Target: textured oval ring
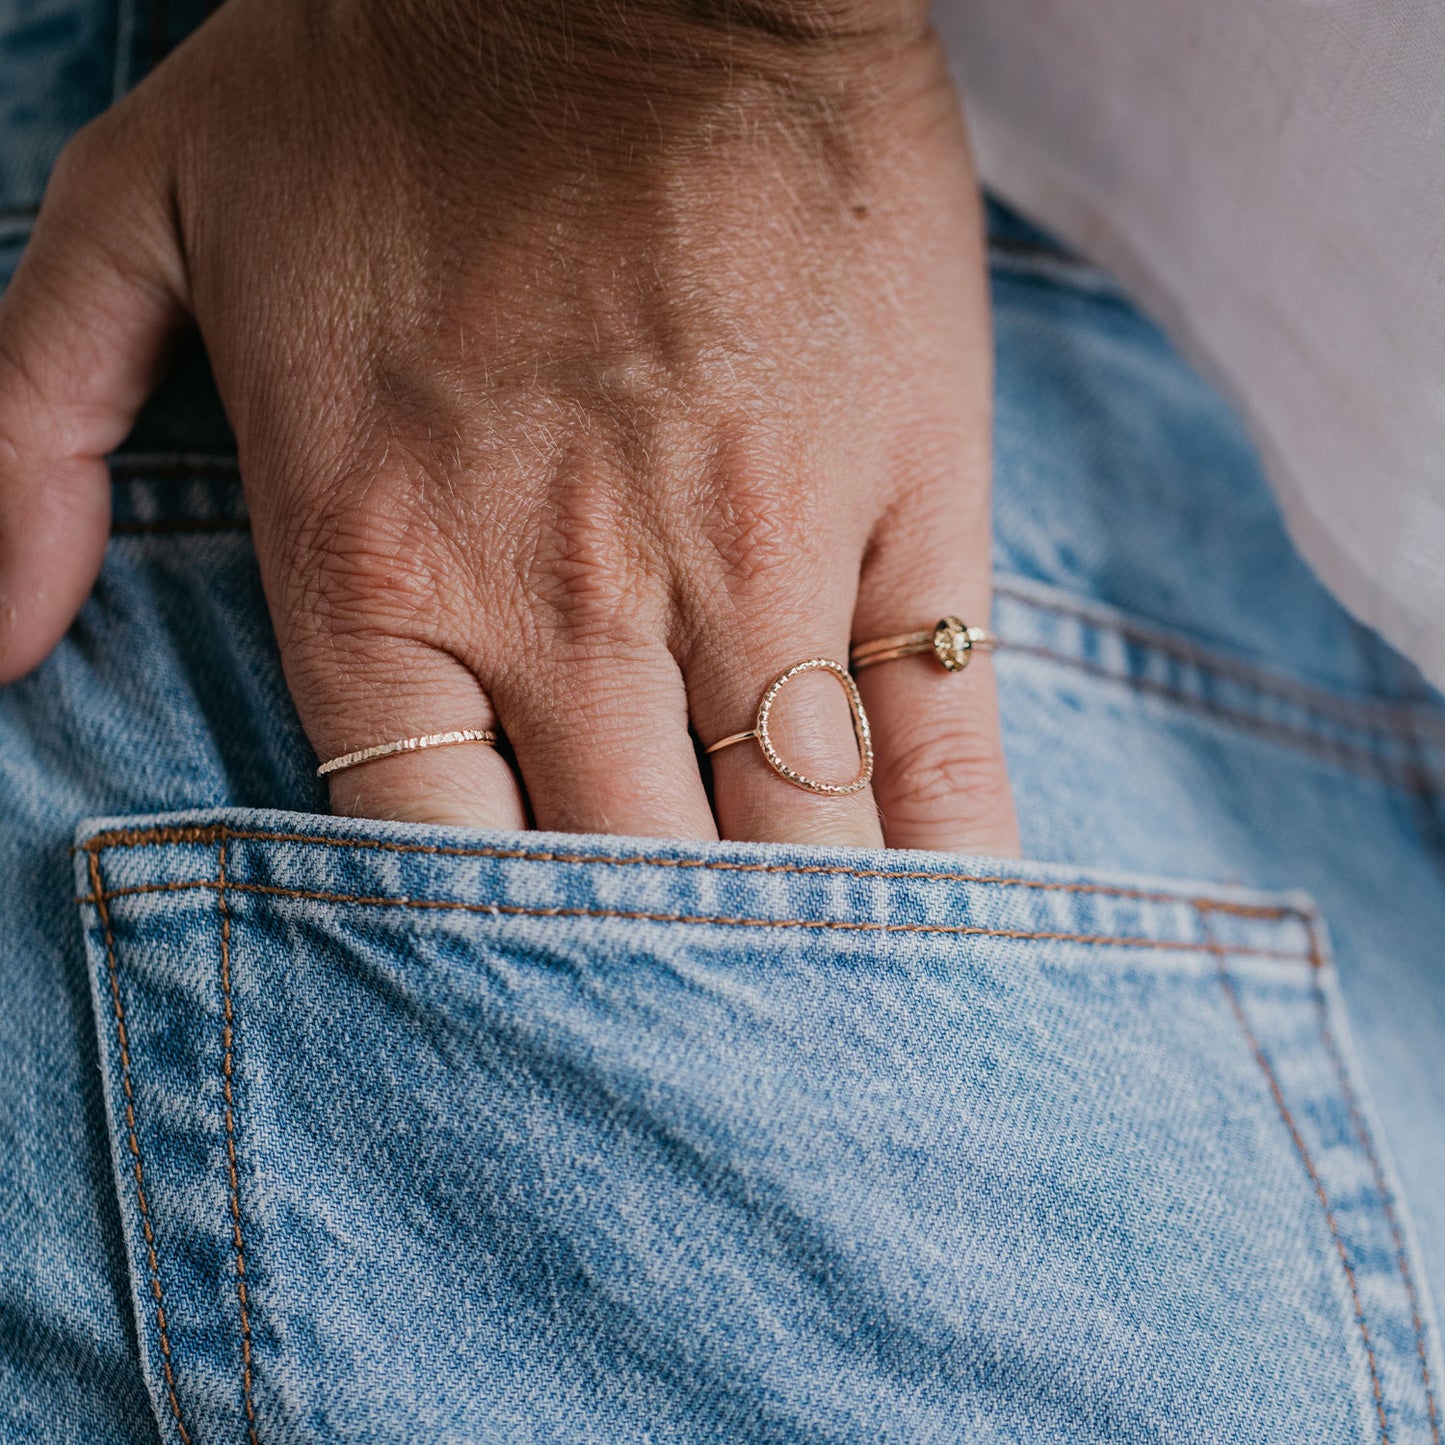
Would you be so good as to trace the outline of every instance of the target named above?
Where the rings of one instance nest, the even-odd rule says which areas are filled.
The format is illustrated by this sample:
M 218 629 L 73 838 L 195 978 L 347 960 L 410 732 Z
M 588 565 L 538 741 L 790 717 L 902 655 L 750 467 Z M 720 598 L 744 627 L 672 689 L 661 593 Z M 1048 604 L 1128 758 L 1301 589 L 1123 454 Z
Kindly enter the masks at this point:
M 481 743 L 496 747 L 499 740 L 498 733 L 487 729 L 459 729 L 444 732 L 414 736 L 365 748 L 336 757 L 320 765 L 316 771 L 317 776 L 323 776 L 357 766 L 376 759 L 401 753 L 465 743 Z
M 754 728 L 725 737 L 706 748 L 708 755 L 747 739 L 756 739 L 767 763 L 785 781 L 805 791 L 828 796 L 847 796 L 868 786 L 874 772 L 874 753 L 870 725 L 854 679 L 842 664 L 827 658 L 811 658 L 793 665 L 774 678 L 760 698 Z M 779 753 L 769 732 L 771 713 L 779 695 L 789 682 L 809 671 L 822 671 L 838 680 L 847 698 L 859 755 L 858 774 L 847 784 L 826 783 L 809 777 L 790 766 Z

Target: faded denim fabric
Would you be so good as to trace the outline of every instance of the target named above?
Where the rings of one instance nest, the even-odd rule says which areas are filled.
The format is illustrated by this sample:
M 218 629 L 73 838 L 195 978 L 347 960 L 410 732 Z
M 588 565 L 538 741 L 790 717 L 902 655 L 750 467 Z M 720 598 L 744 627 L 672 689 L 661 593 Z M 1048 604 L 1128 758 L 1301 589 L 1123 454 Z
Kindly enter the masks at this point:
M 1429 1438 L 1415 1331 L 1384 1212 L 1353 1139 L 1343 1019 L 1316 922 L 1306 901 L 938 857 L 514 835 L 502 838 L 228 810 L 86 829 L 77 861 L 142 1352 L 165 1430 L 212 1441 L 256 1433 L 277 1440 L 857 1441 L 1369 1439 L 1378 1384 L 1395 1439 Z
M 230 438 L 194 347 L 114 462 L 116 525 L 100 586 L 54 657 L 0 701 L 0 1441 L 127 1442 L 483 1441 L 488 1442 L 1440 1442 L 1444 1372 L 1434 1300 L 1445 1277 L 1445 905 L 1440 816 L 1445 707 L 1378 638 L 1353 624 L 1296 559 L 1238 424 L 1109 281 L 997 211 L 991 256 L 997 333 L 997 668 L 1026 853 L 1024 864 L 923 854 L 499 834 L 331 819 L 284 687 L 259 587 Z M 17 252 L 45 170 L 66 134 L 198 17 L 134 1 L 0 0 L 0 195 Z

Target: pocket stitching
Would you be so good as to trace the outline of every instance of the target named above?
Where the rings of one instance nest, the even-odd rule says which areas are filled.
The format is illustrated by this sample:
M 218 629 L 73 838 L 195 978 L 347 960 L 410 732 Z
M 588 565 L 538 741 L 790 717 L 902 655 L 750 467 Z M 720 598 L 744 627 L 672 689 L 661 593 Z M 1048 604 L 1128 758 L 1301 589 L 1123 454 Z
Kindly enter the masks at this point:
M 231 917 L 226 898 L 226 843 L 222 838 L 219 848 L 216 886 L 220 919 L 220 961 L 223 1008 L 222 1043 L 222 1087 L 234 1254 L 236 1270 L 236 1289 L 239 1312 L 242 1371 L 242 1395 L 249 1445 L 258 1445 L 252 1389 L 252 1340 L 241 1216 L 232 1086 L 234 1037 L 230 953 Z
M 470 913 L 498 916 L 589 918 L 712 926 L 733 926 L 891 933 L 911 933 L 1073 943 L 1095 946 L 1116 946 L 1168 952 L 1215 953 L 1218 946 L 1206 941 L 1157 939 L 1137 936 L 1092 935 L 1053 931 L 1015 930 L 956 924 L 887 923 L 870 920 L 770 919 L 745 916 L 673 914 L 640 910 L 552 907 L 344 894 L 265 885 L 225 882 L 225 891 L 327 903 Z M 212 880 L 196 880 L 122 887 L 75 900 L 79 904 L 147 894 L 202 890 L 219 886 Z M 1230 946 L 1231 955 L 1321 966 L 1317 952 Z M 1209 910 L 1231 912 L 1230 907 L 1197 900 L 1194 907 L 1202 918 Z M 1282 910 L 1280 917 L 1294 916 Z
M 223 998 L 223 1087 L 240 1312 L 243 1391 L 251 1445 L 257 1445 L 251 1390 L 251 1336 L 244 1263 L 231 1084 L 233 1013 L 229 962 L 231 931 L 229 892 L 251 892 L 314 901 L 541 917 L 592 917 L 665 922 L 954 934 L 1211 953 L 1242 1029 L 1276 1095 L 1276 1102 L 1319 1195 L 1357 1305 L 1357 1319 L 1371 1364 L 1383 1445 L 1388 1444 L 1379 1378 L 1352 1271 L 1327 1197 L 1276 1083 L 1237 1001 L 1238 996 L 1225 969 L 1225 953 L 1309 963 L 1314 970 L 1324 965 L 1309 911 L 1290 907 L 1268 908 L 1104 885 L 1070 884 L 937 872 L 900 873 L 818 865 L 731 864 L 732 868 L 774 872 L 826 872 L 868 877 L 923 877 L 1109 894 L 1132 898 L 1193 903 L 1206 941 L 1194 942 L 1018 930 L 995 930 L 962 925 L 892 924 L 857 921 L 715 917 L 603 909 L 536 908 L 442 900 L 404 899 L 314 892 L 231 882 L 226 876 L 227 838 L 316 842 L 351 847 L 368 847 L 367 840 L 339 840 L 220 827 L 188 830 L 154 830 L 135 834 L 117 847 L 157 841 L 215 841 L 220 845 L 216 878 L 114 889 L 104 887 L 98 855 L 106 834 L 87 841 L 79 850 L 87 853 L 91 895 L 77 901 L 95 904 L 104 927 L 126 1093 L 129 1102 L 129 1057 L 109 899 L 134 893 L 215 888 L 220 919 L 221 983 Z M 1308 952 L 1227 947 L 1215 940 L 1208 922 L 1210 911 L 1280 919 L 1299 918 L 1307 924 Z M 169 1338 L 160 1292 L 160 1271 L 141 1180 L 139 1145 L 128 1101 L 131 1149 L 136 1161 L 138 1201 L 147 1240 L 169 1402 L 182 1440 L 190 1445 L 171 1370 Z M 525 850 L 459 849 L 378 841 L 372 846 L 396 850 L 552 861 L 661 863 L 665 866 L 729 867 L 727 860 L 681 860 L 550 854 Z M 1431 1389 L 1417 1309 L 1416 1328 L 1427 1395 Z M 1411 1288 L 1399 1236 L 1400 1268 Z M 1433 1430 L 1435 1418 L 1434 1398 L 1429 1394 Z
M 1425 1393 L 1432 1445 L 1442 1445 L 1437 1399 L 1429 1367 L 1427 1338 L 1418 1293 L 1393 1198 L 1370 1132 L 1359 1107 L 1358 1098 L 1337 1043 L 1329 1026 L 1324 994 L 1317 984 L 1313 990 L 1321 1037 L 1338 1079 L 1356 1137 L 1370 1165 L 1374 1184 L 1390 1231 L 1397 1267 L 1403 1283 L 1410 1310 L 1420 1368 L 1420 1375 Z
M 1390 1445 L 1381 1378 L 1356 1276 L 1350 1261 L 1328 1193 L 1285 1097 L 1277 1075 L 1246 1015 L 1241 998 L 1227 967 L 1227 956 L 1241 951 L 1223 946 L 1213 935 L 1207 909 L 1200 908 L 1200 922 L 1208 941 L 1206 947 L 1214 956 L 1218 975 L 1233 1015 L 1256 1062 L 1264 1076 L 1274 1103 L 1312 1185 L 1333 1241 L 1349 1290 L 1356 1322 L 1367 1356 L 1381 1445 Z M 1319 949 L 1311 928 L 1311 954 L 1317 956 Z
M 153 1228 L 145 1192 L 143 1159 L 138 1139 L 125 1013 L 119 985 L 119 967 L 110 915 L 103 886 L 97 854 L 91 853 L 89 870 L 105 941 L 108 974 L 121 1063 L 128 1148 L 133 1158 L 136 1198 L 147 1255 L 155 1317 L 162 1353 L 162 1370 L 166 1385 L 169 1406 L 184 1445 L 190 1445 L 191 1438 L 183 1419 L 171 1363 L 171 1349 L 165 1312 L 156 1233 Z
M 642 854 L 593 854 L 485 846 L 411 844 L 385 839 L 341 838 L 295 832 L 232 829 L 228 824 L 103 831 L 86 840 L 79 850 L 93 854 L 109 848 L 129 848 L 167 844 L 208 844 L 226 840 L 283 842 L 351 849 L 453 857 L 608 866 L 642 866 L 727 872 L 835 876 L 882 880 L 958 882 L 1133 899 L 1142 902 L 1182 903 L 1237 917 L 1274 921 L 1294 919 L 1309 924 L 1309 911 L 1293 906 L 1252 905 L 1218 899 L 1105 884 L 1074 883 L 947 870 L 900 870 L 825 864 L 751 863 L 726 859 L 654 857 Z M 110 891 L 107 897 L 204 885 L 185 883 L 148 885 Z

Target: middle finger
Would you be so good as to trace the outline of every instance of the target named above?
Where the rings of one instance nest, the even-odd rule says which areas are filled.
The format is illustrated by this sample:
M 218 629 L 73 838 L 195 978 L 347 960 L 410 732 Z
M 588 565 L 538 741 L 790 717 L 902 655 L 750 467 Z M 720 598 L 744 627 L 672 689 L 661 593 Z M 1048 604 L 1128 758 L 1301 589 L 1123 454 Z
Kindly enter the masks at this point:
M 846 667 L 852 597 L 841 587 L 832 587 L 832 606 L 816 595 L 767 608 L 766 615 L 750 619 L 722 608 L 696 631 L 701 640 L 683 662 L 695 728 L 705 746 L 757 728 L 760 701 L 772 690 L 771 706 L 764 722 L 765 739 L 750 737 L 710 753 L 715 811 L 721 836 L 742 840 L 882 847 L 882 836 L 870 787 L 843 794 L 811 791 L 784 777 L 781 767 L 824 785 L 849 786 L 859 775 L 866 753 L 848 698 L 852 682 L 825 665 L 792 671 L 800 664 L 825 660 Z

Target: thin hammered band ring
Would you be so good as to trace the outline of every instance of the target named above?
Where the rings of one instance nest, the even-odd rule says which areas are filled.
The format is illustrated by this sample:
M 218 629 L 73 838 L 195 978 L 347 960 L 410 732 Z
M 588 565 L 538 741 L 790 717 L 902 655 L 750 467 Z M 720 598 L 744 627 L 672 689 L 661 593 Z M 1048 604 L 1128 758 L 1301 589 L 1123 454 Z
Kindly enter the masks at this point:
M 347 753 L 321 764 L 316 771 L 317 776 L 325 776 L 381 758 L 397 754 L 466 743 L 480 743 L 495 747 L 499 741 L 499 734 L 489 729 L 459 729 L 444 732 L 408 737 Z
M 874 753 L 870 724 L 855 682 L 844 665 L 827 658 L 811 658 L 793 665 L 774 678 L 760 698 L 753 728 L 727 736 L 706 747 L 705 752 L 710 755 L 733 745 L 752 739 L 756 740 L 769 767 L 785 781 L 805 791 L 828 796 L 846 796 L 860 791 L 869 785 L 874 771 Z M 838 681 L 847 698 L 859 753 L 859 768 L 855 777 L 846 784 L 829 783 L 808 777 L 790 766 L 779 753 L 769 731 L 772 710 L 780 693 L 797 676 L 810 671 L 821 671 Z
M 933 628 L 891 635 L 855 645 L 850 649 L 850 665 L 854 673 L 883 662 L 914 655 L 931 654 L 946 671 L 959 672 L 966 668 L 974 652 L 993 652 L 999 645 L 999 638 L 986 628 L 967 625 L 957 616 L 945 616 Z

